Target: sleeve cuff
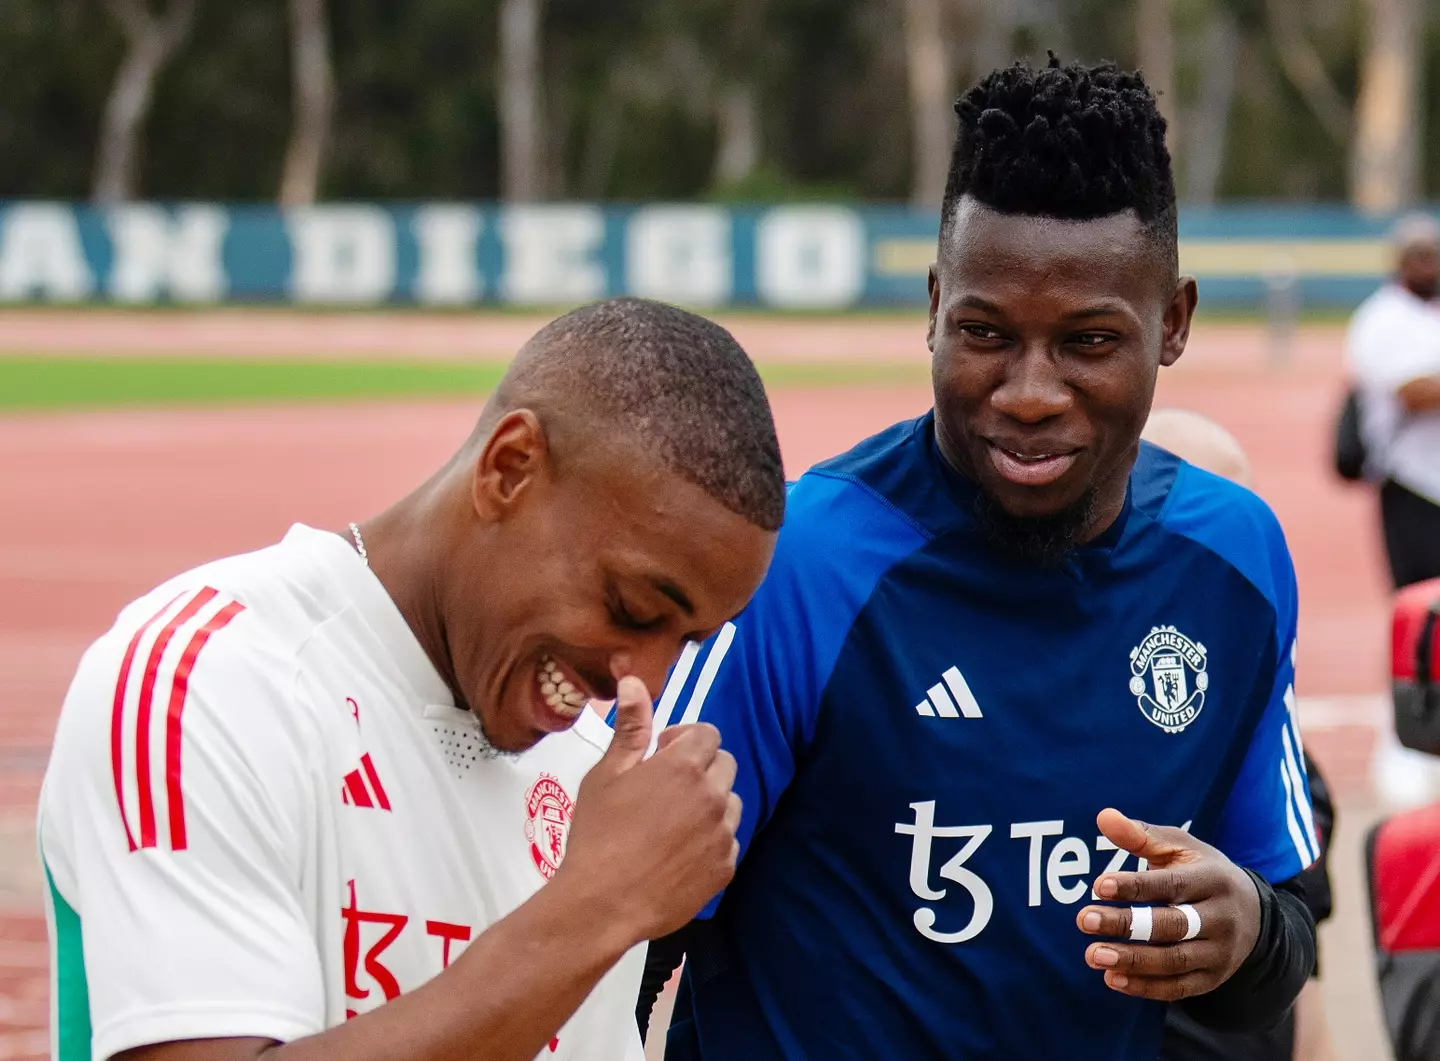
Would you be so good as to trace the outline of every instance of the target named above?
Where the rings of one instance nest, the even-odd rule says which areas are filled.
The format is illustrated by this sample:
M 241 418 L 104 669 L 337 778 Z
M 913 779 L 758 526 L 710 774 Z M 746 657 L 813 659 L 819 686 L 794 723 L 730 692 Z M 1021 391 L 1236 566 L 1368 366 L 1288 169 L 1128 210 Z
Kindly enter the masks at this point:
M 233 1038 L 261 1038 L 283 1043 L 321 1032 L 325 1025 L 313 1015 L 278 1007 L 269 1008 L 246 1004 L 240 1005 L 218 1001 L 189 1003 L 131 1011 L 109 1021 L 94 1030 L 92 1038 L 92 1058 L 105 1059 L 138 1047 L 183 1040 Z

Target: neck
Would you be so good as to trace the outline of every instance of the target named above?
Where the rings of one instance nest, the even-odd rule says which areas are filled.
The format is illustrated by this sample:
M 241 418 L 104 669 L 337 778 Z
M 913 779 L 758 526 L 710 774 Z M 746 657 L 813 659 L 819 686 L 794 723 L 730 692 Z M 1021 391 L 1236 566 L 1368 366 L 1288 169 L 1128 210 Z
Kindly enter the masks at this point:
M 447 636 L 443 594 L 440 576 L 440 560 L 446 552 L 448 517 L 442 501 L 443 492 L 425 488 L 360 526 L 371 570 L 380 581 L 460 707 L 467 706 L 457 683 L 454 663 Z
M 1133 467 L 1133 460 L 1126 467 L 1126 474 L 1113 483 L 1105 482 L 1097 488 L 1094 516 L 1081 535 L 1081 544 L 1088 543 L 1108 531 L 1120 516 L 1123 510 L 1128 489 L 1129 469 Z

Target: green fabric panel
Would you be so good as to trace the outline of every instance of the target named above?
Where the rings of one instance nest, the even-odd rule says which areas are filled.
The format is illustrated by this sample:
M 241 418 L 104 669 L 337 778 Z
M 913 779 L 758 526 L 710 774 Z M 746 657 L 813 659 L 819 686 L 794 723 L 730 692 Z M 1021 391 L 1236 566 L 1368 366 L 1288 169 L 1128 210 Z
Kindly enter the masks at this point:
M 87 980 L 84 962 L 81 919 L 59 892 L 46 864 L 45 869 L 53 911 L 52 938 L 55 967 L 52 973 L 55 996 L 53 1008 L 56 1024 L 54 1031 L 57 1053 L 53 1061 L 91 1061 L 91 1027 Z

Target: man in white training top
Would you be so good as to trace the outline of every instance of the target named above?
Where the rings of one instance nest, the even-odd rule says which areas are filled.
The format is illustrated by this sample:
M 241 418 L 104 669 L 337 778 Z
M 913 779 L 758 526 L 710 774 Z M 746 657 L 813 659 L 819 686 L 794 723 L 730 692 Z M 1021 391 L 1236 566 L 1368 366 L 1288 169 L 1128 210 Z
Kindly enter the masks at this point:
M 729 334 L 709 321 L 661 304 L 625 298 L 580 309 L 546 326 L 520 352 L 468 440 L 440 471 L 385 513 L 338 533 L 296 525 L 278 545 L 186 572 L 130 604 L 84 656 L 65 702 L 40 802 L 40 843 L 49 883 L 56 1060 L 215 1061 L 415 1061 L 571 1058 L 617 1061 L 641 1057 L 633 1013 L 645 941 L 678 928 L 731 879 L 736 853 L 735 765 L 708 725 L 667 731 L 649 759 L 651 700 L 684 643 L 708 637 L 743 608 L 766 571 L 784 506 L 783 474 L 769 406 L 755 369 Z M 615 737 L 586 701 L 618 698 Z

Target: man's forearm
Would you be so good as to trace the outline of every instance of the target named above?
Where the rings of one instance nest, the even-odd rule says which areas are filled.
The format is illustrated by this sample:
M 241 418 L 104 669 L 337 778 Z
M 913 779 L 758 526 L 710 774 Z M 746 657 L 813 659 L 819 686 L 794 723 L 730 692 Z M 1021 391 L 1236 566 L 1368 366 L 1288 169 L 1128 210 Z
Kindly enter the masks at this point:
M 373 1012 L 326 1033 L 275 1049 L 272 1061 L 444 1061 L 467 1061 L 471 1059 L 528 1061 L 536 1056 L 581 1004 L 596 984 L 635 942 L 622 930 L 605 926 L 603 913 L 580 898 L 569 902 L 548 886 L 523 906 L 488 929 L 439 977 Z
M 529 901 L 482 933 L 449 968 L 424 985 L 342 1025 L 284 1044 L 239 1039 L 162 1044 L 125 1053 L 124 1061 L 383 1061 L 531 1061 L 538 1055 L 606 973 L 637 941 L 628 930 L 607 916 L 594 896 L 568 894 L 549 884 Z
M 1248 870 L 1261 899 L 1261 923 L 1259 936 L 1249 957 L 1230 979 L 1211 992 L 1177 1003 L 1196 1021 L 1218 1031 L 1251 1031 L 1270 1027 L 1290 1007 L 1315 969 L 1316 953 L 1315 922 L 1303 899 L 1303 887 L 1295 878 L 1273 887 Z

